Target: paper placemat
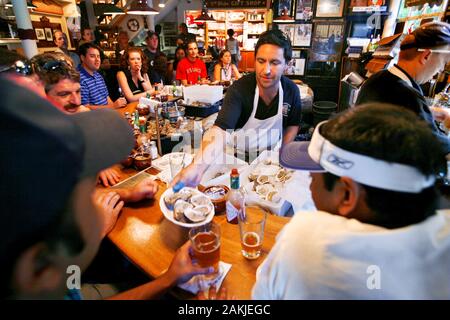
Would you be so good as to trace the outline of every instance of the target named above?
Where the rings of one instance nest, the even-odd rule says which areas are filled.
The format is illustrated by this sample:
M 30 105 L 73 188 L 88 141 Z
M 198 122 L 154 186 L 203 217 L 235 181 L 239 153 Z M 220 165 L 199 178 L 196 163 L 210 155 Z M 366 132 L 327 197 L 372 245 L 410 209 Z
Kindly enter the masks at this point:
M 219 290 L 224 279 L 231 268 L 232 265 L 221 261 L 219 263 L 220 276 L 214 279 L 206 281 L 202 275 L 194 276 L 187 282 L 177 286 L 181 288 L 194 294 L 196 294 L 200 291 L 204 291 L 209 290 L 210 285 L 215 285 L 217 291 Z
M 136 185 L 142 181 L 147 178 L 152 178 L 154 181 L 156 178 L 156 176 L 150 174 L 144 171 L 148 169 L 148 168 L 126 179 L 111 187 L 111 189 L 118 188 L 132 188 Z

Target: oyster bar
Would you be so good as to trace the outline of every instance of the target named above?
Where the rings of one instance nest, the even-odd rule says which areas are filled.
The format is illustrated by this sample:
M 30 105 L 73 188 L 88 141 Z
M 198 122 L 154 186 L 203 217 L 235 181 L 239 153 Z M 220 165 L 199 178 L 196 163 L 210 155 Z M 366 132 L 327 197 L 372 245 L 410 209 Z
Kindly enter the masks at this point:
M 4 299 L 57 299 L 270 300 L 450 299 L 449 255 L 450 245 L 449 159 L 450 149 L 450 32 L 448 0 L 379 0 L 252 0 L 230 1 L 202 0 L 0 0 L 0 127 L 5 160 L 1 162 L 2 220 L 5 224 L 0 256 L 6 268 Z M 79 269 L 80 279 L 71 277 L 72 265 Z M 30 163 L 39 165 L 39 170 L 31 170 Z

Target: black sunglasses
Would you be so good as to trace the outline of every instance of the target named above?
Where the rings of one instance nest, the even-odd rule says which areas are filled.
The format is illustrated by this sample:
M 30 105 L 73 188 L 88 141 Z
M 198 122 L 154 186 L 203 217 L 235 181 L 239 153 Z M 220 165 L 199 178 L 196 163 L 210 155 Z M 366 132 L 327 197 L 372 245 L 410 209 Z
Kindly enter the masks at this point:
M 56 70 L 69 67 L 68 63 L 66 61 L 60 60 L 51 60 L 53 61 L 48 61 L 42 65 L 36 64 L 35 65 L 36 68 L 41 71 L 44 70 L 48 72 L 56 71 Z
M 12 71 L 16 73 L 21 75 L 28 76 L 32 74 L 33 70 L 32 66 L 29 61 L 25 60 L 17 60 L 12 64 L 8 66 L 2 67 L 0 69 L 0 73 L 4 72 L 8 72 Z

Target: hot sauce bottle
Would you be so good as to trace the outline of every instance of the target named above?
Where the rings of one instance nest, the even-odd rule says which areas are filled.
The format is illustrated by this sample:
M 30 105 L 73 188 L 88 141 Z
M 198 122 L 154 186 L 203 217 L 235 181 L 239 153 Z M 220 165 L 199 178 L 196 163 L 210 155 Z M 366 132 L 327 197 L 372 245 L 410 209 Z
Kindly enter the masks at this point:
M 237 169 L 233 168 L 230 175 L 230 186 L 231 188 L 227 196 L 226 207 L 226 211 L 227 221 L 232 224 L 238 224 L 238 215 L 243 215 L 245 211 L 245 200 L 243 191 L 240 188 L 239 174 Z

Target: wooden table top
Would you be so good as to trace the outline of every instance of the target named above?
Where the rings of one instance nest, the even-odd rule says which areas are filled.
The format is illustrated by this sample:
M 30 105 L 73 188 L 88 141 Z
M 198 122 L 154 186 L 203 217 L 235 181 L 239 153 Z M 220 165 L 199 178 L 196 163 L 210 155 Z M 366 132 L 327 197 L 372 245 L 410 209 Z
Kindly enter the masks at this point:
M 156 277 L 162 274 L 169 266 L 176 250 L 188 240 L 188 228 L 184 228 L 174 224 L 165 218 L 159 207 L 159 199 L 166 188 L 164 183 L 159 182 L 160 188 L 154 199 L 140 202 L 135 204 L 129 204 L 124 207 L 115 227 L 108 236 L 113 243 L 134 263 L 142 270 L 152 277 Z M 228 223 L 225 215 L 214 216 L 214 221 L 220 225 L 222 234 L 221 245 L 221 261 L 233 264 L 223 283 L 231 294 L 236 296 L 240 299 L 250 299 L 252 286 L 255 282 L 257 268 L 265 258 L 275 242 L 275 236 L 290 219 L 272 215 L 268 215 L 265 228 L 262 254 L 260 258 L 251 261 L 244 258 L 241 253 L 239 229 L 238 225 Z
M 159 185 L 159 190 L 154 199 L 132 204 L 126 204 L 113 230 L 108 236 L 113 243 L 136 265 L 143 271 L 154 278 L 162 274 L 169 266 L 176 250 L 188 239 L 188 228 L 184 228 L 174 224 L 165 218 L 159 206 L 159 200 L 166 187 L 163 182 L 158 181 Z M 255 260 L 248 260 L 242 257 L 239 230 L 238 225 L 228 223 L 225 215 L 214 216 L 214 221 L 220 225 L 222 234 L 221 243 L 221 261 L 233 264 L 222 284 L 227 287 L 229 293 L 240 299 L 251 299 L 251 290 L 256 280 L 256 269 L 263 261 L 274 244 L 276 235 L 290 219 L 269 214 L 267 218 L 261 257 Z M 122 174 L 121 181 L 137 172 L 131 169 L 121 169 Z M 121 113 L 133 111 L 136 103 L 131 103 L 125 108 L 117 110 Z M 157 174 L 157 170 L 150 168 L 148 173 Z

